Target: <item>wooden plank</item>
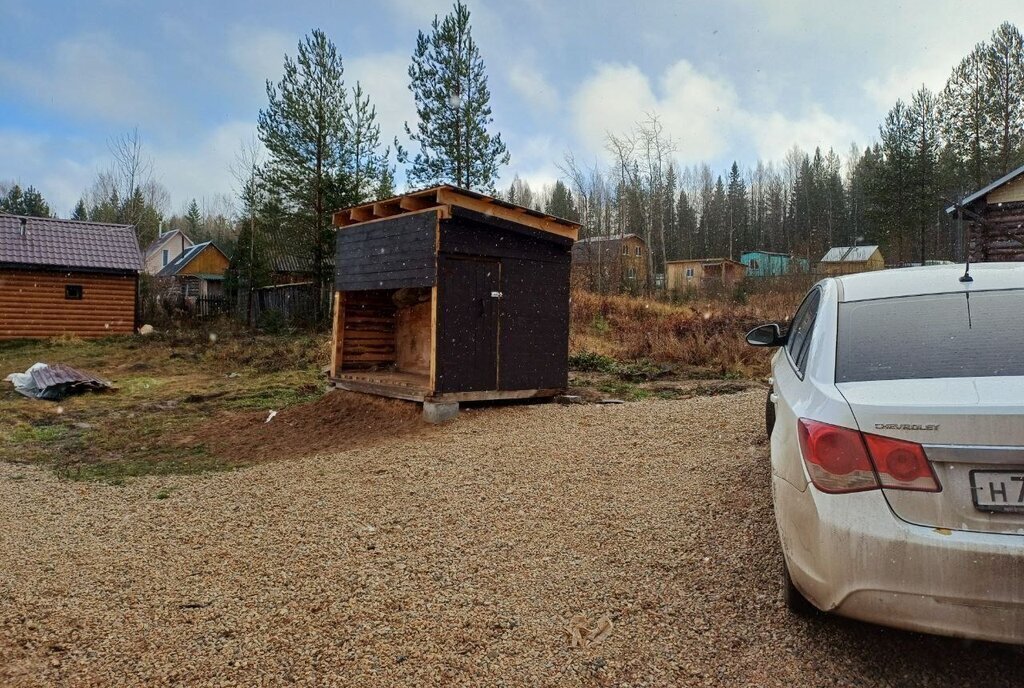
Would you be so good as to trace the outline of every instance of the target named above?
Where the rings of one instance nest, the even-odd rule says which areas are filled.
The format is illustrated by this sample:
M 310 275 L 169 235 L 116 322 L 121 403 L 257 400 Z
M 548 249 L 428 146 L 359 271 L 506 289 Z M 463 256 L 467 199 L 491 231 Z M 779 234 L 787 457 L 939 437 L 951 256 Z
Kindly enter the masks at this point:
M 395 386 L 377 385 L 370 383 L 342 380 L 335 380 L 335 387 L 349 391 L 372 394 L 374 395 L 411 401 L 420 402 L 424 400 L 425 392 Z
M 343 366 L 344 345 L 345 315 L 345 296 L 343 292 L 336 291 L 334 295 L 332 342 L 331 375 L 336 376 Z
M 454 205 L 476 211 L 489 216 L 493 216 L 574 240 L 578 238 L 579 231 L 578 226 L 569 226 L 550 220 L 520 213 L 508 208 L 460 194 L 453 190 L 442 188 L 437 191 L 438 201 L 445 205 Z
M 446 393 L 429 395 L 425 399 L 426 401 L 441 402 L 463 402 L 508 400 L 551 397 L 566 393 L 564 389 L 533 389 L 529 390 L 512 390 L 504 391 L 498 390 Z

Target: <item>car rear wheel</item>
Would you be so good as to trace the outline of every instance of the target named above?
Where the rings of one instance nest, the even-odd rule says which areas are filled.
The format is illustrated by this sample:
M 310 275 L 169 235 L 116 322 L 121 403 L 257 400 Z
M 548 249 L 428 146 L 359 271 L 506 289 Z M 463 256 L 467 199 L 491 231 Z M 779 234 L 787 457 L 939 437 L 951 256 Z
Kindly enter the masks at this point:
M 797 615 L 804 617 L 812 617 L 820 614 L 821 612 L 809 602 L 795 586 L 790 576 L 787 565 L 784 560 L 782 567 L 783 600 L 788 610 Z
M 775 405 L 771 399 L 772 389 L 769 388 L 765 403 L 765 418 L 766 434 L 770 440 L 775 422 L 775 414 L 776 416 Z

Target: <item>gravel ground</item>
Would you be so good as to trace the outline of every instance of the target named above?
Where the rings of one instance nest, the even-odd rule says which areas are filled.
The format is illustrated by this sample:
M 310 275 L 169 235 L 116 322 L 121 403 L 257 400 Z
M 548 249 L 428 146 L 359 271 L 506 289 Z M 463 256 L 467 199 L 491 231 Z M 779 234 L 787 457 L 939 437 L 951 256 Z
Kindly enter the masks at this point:
M 770 505 L 767 452 L 761 428 L 762 391 L 725 396 L 607 406 L 515 406 L 465 412 L 455 423 L 328 456 L 272 463 L 227 473 L 133 481 L 125 487 L 59 482 L 46 470 L 0 464 L 0 685 L 537 685 L 978 686 L 1019 685 L 1021 653 L 1016 649 L 898 632 L 833 618 L 809 621 L 788 616 L 777 594 L 780 562 Z M 564 629 L 574 617 L 582 629 L 613 626 L 601 642 L 574 648 Z

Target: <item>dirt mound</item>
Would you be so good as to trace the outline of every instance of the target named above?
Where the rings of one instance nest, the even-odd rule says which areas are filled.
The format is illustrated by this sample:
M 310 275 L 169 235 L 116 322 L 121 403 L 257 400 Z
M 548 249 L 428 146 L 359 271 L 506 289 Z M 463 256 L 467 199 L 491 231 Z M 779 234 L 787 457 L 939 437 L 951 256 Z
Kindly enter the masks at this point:
M 428 427 L 422 420 L 420 405 L 409 402 L 335 390 L 312 402 L 298 405 L 279 411 L 270 422 L 266 422 L 268 412 L 263 411 L 225 414 L 216 417 L 199 427 L 192 437 L 203 444 L 214 455 L 242 463 L 250 463 L 279 458 L 296 458 L 318 453 L 370 446 L 384 440 L 426 431 Z

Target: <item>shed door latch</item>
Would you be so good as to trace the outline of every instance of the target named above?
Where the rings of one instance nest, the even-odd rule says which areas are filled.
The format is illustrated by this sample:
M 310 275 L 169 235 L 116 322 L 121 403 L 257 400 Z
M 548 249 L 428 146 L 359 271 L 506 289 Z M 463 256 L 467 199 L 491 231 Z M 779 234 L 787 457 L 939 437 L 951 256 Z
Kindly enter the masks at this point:
M 492 291 L 489 295 L 493 298 L 499 298 L 499 299 L 503 297 L 503 293 L 500 291 Z

